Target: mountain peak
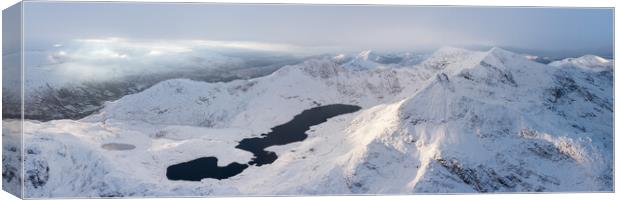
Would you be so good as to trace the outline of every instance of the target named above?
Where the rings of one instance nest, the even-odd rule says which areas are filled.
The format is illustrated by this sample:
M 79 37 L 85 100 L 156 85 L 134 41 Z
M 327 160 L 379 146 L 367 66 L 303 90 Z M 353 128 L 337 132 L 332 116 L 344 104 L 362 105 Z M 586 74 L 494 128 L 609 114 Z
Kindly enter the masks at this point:
M 378 54 L 371 50 L 366 50 L 362 51 L 356 56 L 346 63 L 344 64 L 345 68 L 347 68 L 356 71 L 361 71 L 371 69 L 373 69 L 381 65 L 383 60 L 382 56 Z
M 510 58 L 521 58 L 525 60 L 529 60 L 524 56 L 520 54 L 509 51 L 499 47 L 494 47 L 492 48 L 486 52 L 487 56 L 486 57 L 487 59 L 491 57 L 499 58 L 504 60 Z
M 599 56 L 588 54 L 583 56 L 582 56 L 576 59 L 578 59 L 584 61 L 600 64 L 610 63 L 610 60 L 603 58 Z
M 342 53 L 332 57 L 332 60 L 337 63 L 340 64 L 346 63 L 347 62 L 351 60 L 352 58 L 348 55 Z
M 613 68 L 613 60 L 609 60 L 596 55 L 592 55 L 588 54 L 580 57 L 574 58 L 567 58 L 562 60 L 556 61 L 549 63 L 550 66 L 559 67 L 575 67 L 579 68 L 592 70 L 599 71 L 609 70 Z
M 377 60 L 375 59 L 379 56 L 372 50 L 364 50 L 359 53 L 356 58 L 364 60 Z

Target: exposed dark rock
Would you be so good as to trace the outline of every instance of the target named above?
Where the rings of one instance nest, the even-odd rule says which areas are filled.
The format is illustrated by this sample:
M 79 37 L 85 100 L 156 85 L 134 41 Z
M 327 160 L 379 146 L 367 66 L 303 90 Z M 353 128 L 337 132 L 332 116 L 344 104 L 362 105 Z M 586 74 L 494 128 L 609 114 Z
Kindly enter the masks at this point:
M 47 182 L 49 178 L 49 173 L 50 169 L 46 160 L 36 160 L 32 162 L 34 166 L 28 168 L 25 173 L 26 178 L 26 182 L 30 183 L 34 188 L 36 188 L 43 187 Z

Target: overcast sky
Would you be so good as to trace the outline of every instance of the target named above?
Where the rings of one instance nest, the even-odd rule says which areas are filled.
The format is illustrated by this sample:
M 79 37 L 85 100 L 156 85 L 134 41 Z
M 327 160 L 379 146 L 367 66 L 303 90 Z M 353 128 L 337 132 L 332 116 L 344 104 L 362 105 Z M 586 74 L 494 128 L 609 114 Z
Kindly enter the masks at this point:
M 340 49 L 344 51 L 368 49 L 389 50 L 397 51 L 431 49 L 443 46 L 497 46 L 546 51 L 565 51 L 587 53 L 611 52 L 613 43 L 613 9 L 555 8 L 452 7 L 378 6 L 300 5 L 248 5 L 220 4 L 156 4 L 134 3 L 83 3 L 27 2 L 25 6 L 25 31 L 26 47 L 55 44 L 77 39 L 91 39 L 115 37 L 137 40 L 196 40 L 243 41 L 284 44 L 312 48 Z

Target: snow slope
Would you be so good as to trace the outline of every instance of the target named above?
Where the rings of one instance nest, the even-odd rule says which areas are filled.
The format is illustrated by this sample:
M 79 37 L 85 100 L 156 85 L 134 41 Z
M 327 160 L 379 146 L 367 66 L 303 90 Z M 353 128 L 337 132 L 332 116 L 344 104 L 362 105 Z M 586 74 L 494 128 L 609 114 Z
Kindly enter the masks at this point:
M 140 120 L 155 124 L 179 124 L 210 127 L 228 127 L 232 126 L 251 127 L 253 123 L 265 123 L 265 127 L 270 127 L 276 122 L 284 122 L 290 119 L 286 115 L 291 116 L 313 106 L 336 103 L 353 104 L 364 106 L 374 105 L 380 102 L 389 102 L 406 97 L 404 90 L 412 92 L 420 88 L 416 83 L 425 81 L 413 68 L 394 68 L 357 71 L 350 70 L 327 59 L 314 59 L 307 61 L 300 65 L 286 66 L 268 76 L 249 80 L 238 80 L 226 83 L 209 83 L 180 79 L 165 81 L 150 88 L 136 95 L 128 95 L 118 101 L 108 103 L 100 113 L 87 117 L 86 121 L 108 119 L 131 120 Z M 269 118 L 255 113 L 274 112 L 286 114 L 276 118 Z
M 583 69 L 591 70 L 596 71 L 604 71 L 613 69 L 614 61 L 610 60 L 598 56 L 592 55 L 585 55 L 577 58 L 567 58 L 562 60 L 556 61 L 549 63 L 550 66 L 561 67 L 575 67 Z
M 353 132 L 363 135 L 382 130 L 385 136 L 374 140 L 360 159 L 353 159 L 351 176 L 354 188 L 362 193 L 380 193 L 396 189 L 391 185 L 378 184 L 400 179 L 407 185 L 393 192 L 399 193 L 418 192 L 521 192 L 560 191 L 610 191 L 612 187 L 612 120 L 611 99 L 602 100 L 603 104 L 594 99 L 611 97 L 611 79 L 603 78 L 594 84 L 587 82 L 585 77 L 573 76 L 565 77 L 563 72 L 528 61 L 512 53 L 499 49 L 491 49 L 478 64 L 440 73 L 433 81 L 411 98 L 397 104 L 400 110 L 393 114 L 400 118 L 390 120 L 385 125 L 384 115 L 373 116 L 375 121 L 388 127 L 380 127 L 370 122 Z M 592 87 L 598 84 L 605 85 L 594 89 L 587 95 L 579 94 L 582 88 L 567 92 L 559 97 L 554 96 L 554 89 L 565 86 L 557 80 L 571 79 L 575 87 Z M 562 98 L 569 98 L 571 102 L 566 106 Z M 580 76 L 597 76 L 597 74 L 580 74 Z M 407 160 L 411 164 L 402 164 Z
M 31 172 L 26 184 L 27 193 L 32 197 L 134 196 L 261 195 L 390 194 L 476 192 L 534 192 L 611 191 L 613 187 L 613 123 L 613 72 L 609 70 L 588 70 L 572 67 L 553 67 L 531 61 L 520 55 L 497 48 L 483 52 L 447 47 L 440 49 L 416 66 L 352 69 L 331 59 L 311 59 L 297 65 L 286 66 L 270 75 L 254 79 L 214 83 L 178 79 L 165 81 L 143 91 L 106 104 L 99 112 L 81 120 L 59 120 L 47 122 L 28 121 L 25 126 L 26 152 L 26 169 Z M 222 166 L 232 162 L 244 163 L 253 155 L 234 147 L 239 140 L 267 132 L 271 127 L 286 122 L 301 111 L 316 106 L 337 103 L 360 105 L 363 109 L 357 112 L 336 117 L 311 128 L 308 139 L 301 142 L 267 148 L 279 156 L 273 164 L 257 167 L 251 166 L 239 175 L 224 180 L 204 179 L 200 182 L 170 181 L 165 178 L 166 166 L 205 156 L 216 156 Z M 117 151 L 100 148 L 107 143 L 133 144 L 136 149 Z

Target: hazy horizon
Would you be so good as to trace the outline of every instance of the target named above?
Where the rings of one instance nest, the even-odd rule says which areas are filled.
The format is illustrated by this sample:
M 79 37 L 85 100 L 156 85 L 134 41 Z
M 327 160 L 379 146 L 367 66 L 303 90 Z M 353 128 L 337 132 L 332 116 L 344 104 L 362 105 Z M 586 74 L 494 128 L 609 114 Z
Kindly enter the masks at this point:
M 528 53 L 558 57 L 594 54 L 608 57 L 613 55 L 613 9 L 595 8 L 493 7 L 351 5 L 244 4 L 206 3 L 202 4 L 138 3 L 71 3 L 49 2 L 25 2 L 25 50 L 41 49 L 87 40 L 113 38 L 134 41 L 156 41 L 175 44 L 190 41 L 208 41 L 213 45 L 222 45 L 226 47 L 244 48 L 249 44 L 255 48 L 265 48 L 272 51 L 315 53 L 353 52 L 368 49 L 383 51 L 428 51 L 444 46 L 483 48 L 496 46 Z

